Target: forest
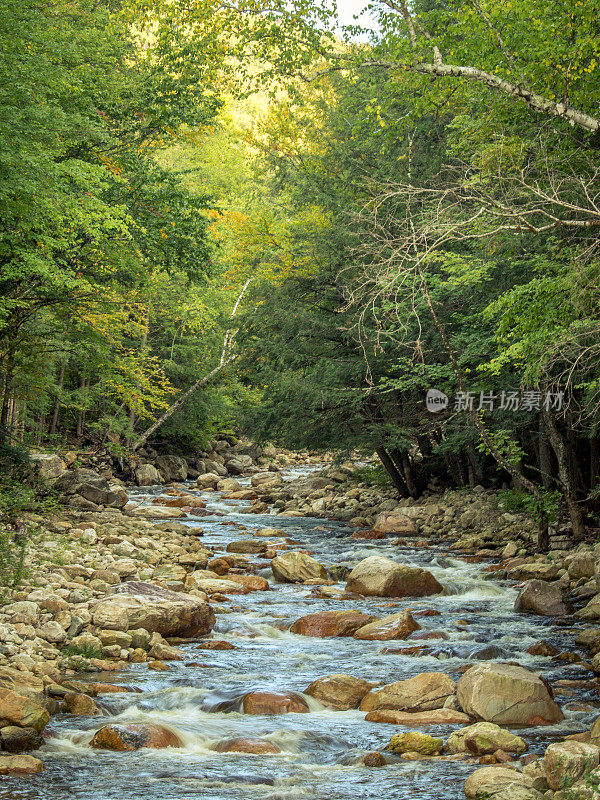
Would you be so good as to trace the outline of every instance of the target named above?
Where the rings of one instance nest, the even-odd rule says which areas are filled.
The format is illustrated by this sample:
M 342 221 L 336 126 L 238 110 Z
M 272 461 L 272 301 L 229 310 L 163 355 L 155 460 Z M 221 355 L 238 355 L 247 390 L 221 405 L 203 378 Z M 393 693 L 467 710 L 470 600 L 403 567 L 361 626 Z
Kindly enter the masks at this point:
M 327 0 L 198 0 L 0 0 L 1 82 L 0 113 L 0 428 L 4 491 L 11 492 L 15 463 L 28 450 L 60 452 L 79 448 L 127 457 L 150 443 L 168 453 L 193 453 L 218 435 L 241 431 L 260 443 L 377 456 L 400 496 L 413 498 L 438 487 L 510 488 L 539 523 L 541 550 L 560 511 L 579 541 L 600 526 L 600 4 L 597 0 L 376 0 L 364 16 L 342 23 Z

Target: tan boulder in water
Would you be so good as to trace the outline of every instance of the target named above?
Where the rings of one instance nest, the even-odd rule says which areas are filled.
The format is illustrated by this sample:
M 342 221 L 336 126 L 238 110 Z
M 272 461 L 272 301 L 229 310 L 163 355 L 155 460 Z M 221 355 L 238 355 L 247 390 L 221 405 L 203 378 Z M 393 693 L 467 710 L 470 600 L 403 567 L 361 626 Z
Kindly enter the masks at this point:
M 446 742 L 445 751 L 451 754 L 467 752 L 477 756 L 481 756 L 494 753 L 498 750 L 502 750 L 507 753 L 523 754 L 528 748 L 524 740 L 509 731 L 489 722 L 480 722 L 452 733 Z
M 92 747 L 99 749 L 105 749 L 123 752 L 136 750 L 142 748 L 154 748 L 158 749 L 172 747 L 182 747 L 183 743 L 177 734 L 165 726 L 149 724 L 120 724 L 118 725 L 107 725 L 99 729 L 94 735 L 90 743 Z
M 551 724 L 561 721 L 564 717 L 560 708 L 553 699 L 551 691 L 545 682 L 536 674 L 519 666 L 500 663 L 482 663 L 472 667 L 462 675 L 457 684 L 457 695 L 459 704 L 465 712 L 476 718 L 502 725 L 542 725 Z
M 388 710 L 393 710 L 413 712 L 427 711 L 442 708 L 447 700 L 454 695 L 456 688 L 455 682 L 445 673 L 438 672 L 420 673 L 412 678 L 386 685 L 369 693 L 362 701 L 360 707 L 363 711 Z
M 435 738 L 427 734 L 419 732 L 408 732 L 394 735 L 385 749 L 398 754 L 413 752 L 430 756 L 437 755 L 441 753 L 443 746 L 443 740 L 439 738 Z
M 317 561 L 307 554 L 295 551 L 291 551 L 277 556 L 271 561 L 271 566 L 275 579 L 279 581 L 291 583 L 299 583 L 313 579 L 327 579 L 327 573 L 324 567 Z
M 406 610 L 401 612 L 383 617 L 358 629 L 354 635 L 354 639 L 365 640 L 374 640 L 378 641 L 399 640 L 405 639 L 415 631 L 420 630 L 421 626 L 415 621 L 409 611 Z
M 361 701 L 374 685 L 364 680 L 342 673 L 320 678 L 312 682 L 304 692 L 313 697 L 326 706 L 340 710 L 347 710 L 359 707 Z
M 368 557 L 357 564 L 348 576 L 346 590 L 367 596 L 374 596 L 397 597 L 404 596 L 419 597 L 438 594 L 444 589 L 430 572 L 421 568 L 404 565 L 382 556 L 375 555 Z
M 133 630 L 142 628 L 151 633 L 156 632 L 164 636 L 192 637 L 209 633 L 215 625 L 214 613 L 208 603 L 190 595 L 159 588 L 153 584 L 136 581 L 131 581 L 117 585 L 93 607 L 92 618 L 96 625 L 97 617 L 102 619 L 105 628 L 109 627 L 105 622 L 112 617 L 119 620 L 122 625 L 127 619 L 127 629 Z
M 36 774 L 44 770 L 43 762 L 33 756 L 22 754 L 16 755 L 4 755 L 0 756 L 0 775 L 29 775 Z
M 417 712 L 412 713 L 394 710 L 380 710 L 372 711 L 366 714 L 365 720 L 369 722 L 392 724 L 397 726 L 410 727 L 421 727 L 445 725 L 465 725 L 471 721 L 468 715 L 448 708 L 440 708 L 429 711 Z
M 558 584 L 540 580 L 530 580 L 523 586 L 516 599 L 514 609 L 521 612 L 550 616 L 563 616 L 569 613 L 569 609 L 563 601 L 562 592 Z
M 413 535 L 418 533 L 418 528 L 415 522 L 404 514 L 397 511 L 381 512 L 376 518 L 372 530 L 383 533 L 390 533 L 402 535 Z
M 339 610 L 335 611 L 318 612 L 301 617 L 292 624 L 289 632 L 305 636 L 311 636 L 320 638 L 353 636 L 358 629 L 376 620 L 377 618 L 358 610 Z
M 514 769 L 502 766 L 487 766 L 477 770 L 467 779 L 464 789 L 467 798 L 477 798 L 492 797 L 502 789 L 514 786 L 519 787 L 532 788 L 532 778 Z

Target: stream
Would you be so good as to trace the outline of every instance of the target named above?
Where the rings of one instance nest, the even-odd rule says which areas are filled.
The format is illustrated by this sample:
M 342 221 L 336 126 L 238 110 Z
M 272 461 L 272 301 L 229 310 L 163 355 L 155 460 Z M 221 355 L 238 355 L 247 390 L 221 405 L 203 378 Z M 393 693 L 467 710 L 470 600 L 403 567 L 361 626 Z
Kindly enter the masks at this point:
M 53 735 L 37 754 L 47 769 L 29 780 L 2 779 L 0 800 L 64 800 L 71 797 L 98 800 L 189 800 L 200 797 L 209 800 L 292 800 L 349 800 L 379 798 L 449 800 L 464 798 L 463 783 L 477 766 L 460 760 L 404 761 L 375 769 L 351 763 L 353 753 L 383 749 L 393 734 L 410 729 L 364 721 L 365 712 L 328 710 L 309 697 L 310 713 L 264 716 L 209 711 L 212 700 L 257 689 L 300 692 L 318 677 L 341 672 L 386 684 L 429 671 L 443 671 L 458 680 L 461 666 L 489 658 L 512 661 L 542 672 L 547 679 L 590 679 L 590 673 L 575 665 L 527 654 L 527 647 L 543 638 L 563 651 L 572 649 L 572 633 L 552 619 L 514 613 L 513 606 L 517 590 L 508 583 L 486 579 L 485 563 L 473 564 L 446 553 L 437 545 L 420 549 L 392 545 L 387 541 L 354 540 L 349 525 L 324 519 L 242 514 L 237 511 L 248 502 L 222 499 L 216 492 L 201 493 L 209 510 L 226 516 L 187 517 L 182 521 L 204 529 L 203 543 L 223 552 L 228 542 L 251 537 L 252 530 L 268 526 L 282 528 L 295 543 L 289 549 L 306 549 L 324 564 L 353 564 L 374 553 L 428 568 L 446 589 L 444 595 L 418 599 L 371 598 L 347 601 L 311 598 L 312 586 L 276 583 L 268 566 L 258 571 L 270 581 L 273 590 L 232 596 L 229 602 L 216 604 L 217 622 L 212 637 L 235 644 L 232 650 L 201 650 L 192 642 L 181 646 L 185 658 L 164 672 L 149 671 L 144 663 L 120 672 L 81 678 L 137 686 L 140 694 L 103 695 L 98 701 L 106 716 L 100 717 L 55 716 L 47 728 Z M 442 615 L 417 617 L 423 630 L 443 631 L 443 638 L 418 642 L 430 648 L 424 655 L 404 655 L 399 651 L 410 642 L 363 642 L 348 638 L 318 639 L 291 634 L 285 629 L 300 616 L 316 611 L 356 608 L 382 616 L 405 609 L 436 609 Z M 149 722 L 168 725 L 182 737 L 185 747 L 120 753 L 90 749 L 88 744 L 95 730 L 109 722 Z M 597 713 L 568 708 L 571 703 L 593 701 L 588 689 L 576 689 L 557 696 L 567 718 L 560 725 L 515 731 L 527 740 L 530 752 L 542 753 L 549 742 L 590 726 Z M 221 754 L 211 749 L 217 741 L 240 736 L 265 737 L 284 751 L 276 755 Z M 161 486 L 132 491 L 132 499 L 148 503 L 165 490 Z M 439 726 L 416 729 L 446 738 L 457 726 Z M 286 479 L 309 473 L 309 469 L 286 471 Z M 251 560 L 261 562 L 261 556 L 247 556 Z

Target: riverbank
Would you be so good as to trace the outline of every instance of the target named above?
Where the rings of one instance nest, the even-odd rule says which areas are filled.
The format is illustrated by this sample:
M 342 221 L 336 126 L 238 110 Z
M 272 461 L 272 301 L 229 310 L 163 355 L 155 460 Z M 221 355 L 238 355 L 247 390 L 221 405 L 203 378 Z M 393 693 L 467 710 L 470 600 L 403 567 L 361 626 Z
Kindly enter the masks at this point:
M 594 549 L 554 550 L 542 557 L 533 555 L 534 526 L 522 515 L 506 513 L 492 493 L 480 491 L 433 494 L 420 502 L 401 501 L 353 476 L 352 466 L 299 465 L 289 453 L 280 473 L 274 455 L 267 464 L 249 464 L 234 476 L 202 471 L 190 481 L 139 487 L 99 473 L 94 503 L 117 496 L 121 505 L 86 511 L 73 504 L 52 519 L 31 516 L 30 573 L 0 614 L 0 715 L 11 724 L 0 727 L 3 750 L 10 752 L 41 749 L 12 766 L 3 754 L 4 770 L 60 770 L 68 751 L 79 766 L 95 753 L 121 749 L 122 731 L 97 735 L 108 723 L 138 725 L 124 737 L 172 747 L 150 753 L 203 751 L 202 769 L 215 767 L 214 754 L 248 747 L 264 759 L 304 749 L 289 740 L 264 729 L 272 714 L 285 729 L 308 714 L 311 731 L 334 728 L 346 745 L 321 745 L 345 776 L 359 774 L 380 791 L 408 778 L 401 766 L 422 764 L 423 797 L 459 797 L 465 778 L 481 764 L 496 771 L 470 780 L 466 791 L 486 792 L 490 780 L 511 785 L 504 797 L 534 798 L 559 788 L 556 761 L 568 763 L 572 781 L 580 767 L 595 766 L 600 738 L 591 726 L 597 715 L 600 631 L 584 625 L 596 618 Z M 67 497 L 89 499 L 94 480 L 74 465 L 54 480 L 77 490 Z M 345 798 L 358 794 L 337 783 L 326 796 Z M 454 735 L 479 720 L 500 726 Z M 418 734 L 384 748 L 397 731 L 414 733 Z M 169 732 L 153 740 L 147 727 L 157 724 Z M 535 676 L 540 671 L 551 681 L 558 705 L 546 685 Z M 515 729 L 524 745 L 504 735 L 507 728 Z M 182 681 L 195 692 L 172 693 Z M 140 696 L 126 689 L 132 683 L 146 691 Z M 490 710 L 490 697 L 507 701 Z M 519 708 L 518 717 L 506 716 L 507 708 Z M 554 741 L 546 761 L 536 761 Z M 310 769 L 319 771 L 319 759 L 311 758 Z M 585 609 L 572 617 L 569 604 Z M 576 735 L 557 752 L 557 743 Z M 443 794 L 435 783 L 443 775 Z

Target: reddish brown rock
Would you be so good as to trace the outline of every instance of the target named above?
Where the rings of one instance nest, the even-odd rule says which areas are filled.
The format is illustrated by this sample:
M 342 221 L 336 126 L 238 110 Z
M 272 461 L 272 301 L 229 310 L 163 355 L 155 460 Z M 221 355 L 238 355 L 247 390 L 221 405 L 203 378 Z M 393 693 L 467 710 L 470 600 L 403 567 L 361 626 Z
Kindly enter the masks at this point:
M 357 610 L 341 610 L 337 611 L 318 612 L 304 616 L 295 621 L 289 631 L 300 635 L 317 637 L 321 638 L 353 636 L 357 630 L 379 618 Z
M 153 748 L 158 749 L 172 747 L 181 747 L 183 743 L 177 735 L 168 728 L 160 725 L 138 724 L 127 724 L 123 725 L 108 725 L 101 728 L 95 733 L 90 743 L 94 748 L 118 751 L 132 751 L 142 748 Z
M 292 693 L 282 693 L 263 691 L 256 691 L 248 693 L 244 696 L 242 704 L 242 710 L 244 714 L 265 715 L 274 715 L 292 713 L 307 713 L 309 710 L 308 705 L 304 699 L 299 695 Z
M 247 738 L 238 738 L 226 740 L 217 743 L 213 749 L 219 753 L 237 752 L 261 755 L 266 754 L 277 754 L 282 752 L 280 748 L 272 742 L 263 739 L 246 737 Z

